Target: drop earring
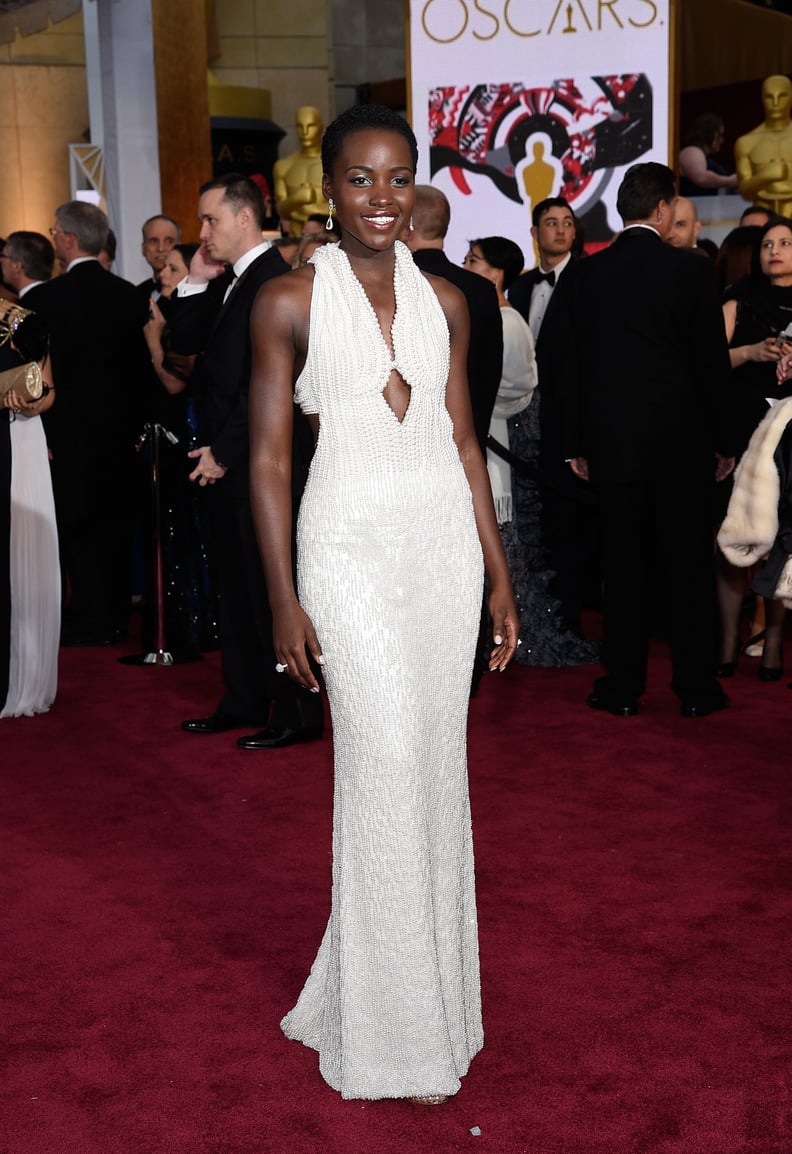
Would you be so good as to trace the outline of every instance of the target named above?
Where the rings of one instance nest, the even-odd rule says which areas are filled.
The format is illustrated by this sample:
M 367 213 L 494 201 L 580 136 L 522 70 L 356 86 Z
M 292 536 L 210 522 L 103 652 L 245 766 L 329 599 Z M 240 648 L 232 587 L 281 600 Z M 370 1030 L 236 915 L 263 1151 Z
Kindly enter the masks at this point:
M 326 231 L 332 231 L 334 228 L 333 212 L 335 207 L 332 197 L 330 197 L 328 203 L 329 206 L 328 211 L 328 216 L 325 225 Z

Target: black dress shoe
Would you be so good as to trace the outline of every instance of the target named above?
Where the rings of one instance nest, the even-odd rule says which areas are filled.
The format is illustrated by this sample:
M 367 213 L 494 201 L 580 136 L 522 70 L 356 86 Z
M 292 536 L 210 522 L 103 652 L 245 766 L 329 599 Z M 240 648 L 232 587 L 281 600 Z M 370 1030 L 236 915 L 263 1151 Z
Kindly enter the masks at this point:
M 771 667 L 760 664 L 758 671 L 758 679 L 762 682 L 773 682 L 781 680 L 783 676 L 783 666 L 779 666 Z
M 252 728 L 261 723 L 247 720 L 218 711 L 203 718 L 186 720 L 180 724 L 183 731 L 202 734 L 213 734 L 222 733 L 237 728 Z
M 637 700 L 620 702 L 592 691 L 586 699 L 586 705 L 595 710 L 608 712 L 616 716 L 628 717 L 639 715 L 639 706 Z
M 694 718 L 706 716 L 714 712 L 722 711 L 729 707 L 730 702 L 727 695 L 723 694 L 720 698 L 683 701 L 681 705 L 681 716 Z
M 252 750 L 264 750 L 287 747 L 294 744 L 313 741 L 321 739 L 323 732 L 323 725 L 297 728 L 277 727 L 272 725 L 258 733 L 237 739 L 238 748 Z

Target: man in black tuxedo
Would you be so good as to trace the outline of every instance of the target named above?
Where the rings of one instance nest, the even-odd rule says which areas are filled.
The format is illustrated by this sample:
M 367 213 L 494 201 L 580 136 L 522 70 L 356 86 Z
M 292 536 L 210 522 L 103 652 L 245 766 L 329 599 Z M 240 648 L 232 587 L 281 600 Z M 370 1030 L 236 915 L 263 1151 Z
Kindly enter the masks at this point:
M 172 217 L 162 214 L 158 214 L 147 219 L 142 226 L 141 253 L 151 268 L 152 275 L 135 287 L 142 301 L 147 306 L 152 295 L 156 300 L 160 293 L 159 275 L 164 267 L 167 257 L 173 246 L 181 241 L 182 232 L 181 227 Z
M 210 330 L 204 353 L 198 359 L 192 380 L 203 410 L 207 443 L 189 453 L 194 465 L 190 480 L 208 488 L 220 589 L 221 610 L 220 647 L 226 692 L 213 714 L 184 722 L 182 728 L 192 733 L 215 733 L 237 728 L 264 726 L 261 731 L 238 742 L 245 749 L 271 749 L 321 737 L 323 721 L 322 701 L 277 672 L 266 587 L 251 515 L 249 493 L 248 397 L 251 363 L 250 314 L 257 291 L 268 279 L 289 271 L 278 250 L 261 240 L 263 205 L 258 185 L 242 175 L 229 174 L 205 183 L 200 190 L 201 245 L 192 261 L 189 275 L 178 287 L 173 323 L 185 329 L 185 311 L 194 325 Z M 295 510 L 310 457 L 311 437 L 307 422 L 297 414 L 295 421 Z M 222 287 L 222 295 L 208 289 L 210 284 Z
M 574 213 L 566 200 L 561 197 L 552 197 L 539 202 L 532 211 L 531 235 L 538 249 L 539 263 L 536 267 L 522 274 L 510 288 L 507 295 L 511 304 L 519 311 L 531 328 L 536 344 L 538 341 L 543 319 L 555 285 L 572 260 L 578 226 Z
M 563 278 L 553 299 L 565 337 L 562 390 L 565 455 L 575 473 L 595 486 L 603 531 L 604 625 L 603 663 L 606 671 L 587 700 L 590 707 L 623 716 L 635 714 L 645 688 L 648 651 L 650 573 L 659 564 L 669 608 L 673 691 L 680 697 L 683 716 L 698 717 L 726 707 L 729 702 L 715 678 L 716 641 L 711 496 L 714 475 L 725 476 L 733 466 L 725 427 L 732 376 L 713 264 L 664 243 L 674 219 L 674 174 L 664 165 L 645 163 L 630 167 L 619 189 L 617 207 L 626 227 L 609 248 L 574 265 Z
M 508 291 L 509 301 L 526 320 L 534 336 L 538 374 L 538 399 L 541 431 L 540 450 L 541 519 L 543 540 L 554 576 L 551 589 L 560 602 L 560 614 L 569 628 L 578 634 L 582 634 L 581 613 L 587 590 L 597 586 L 596 539 L 596 518 L 590 488 L 572 474 L 561 457 L 561 435 L 558 409 L 555 399 L 555 355 L 564 347 L 565 333 L 555 331 L 551 302 L 555 287 L 569 268 L 582 241 L 579 223 L 567 201 L 561 197 L 551 197 L 540 202 L 533 208 L 531 234 L 538 250 L 539 264 L 518 278 Z
M 128 622 L 131 543 L 131 506 L 135 458 L 137 396 L 147 369 L 140 330 L 145 319 L 134 286 L 104 269 L 97 258 L 106 243 L 109 229 L 106 214 L 88 202 L 72 201 L 57 208 L 52 233 L 56 256 L 67 269 L 63 275 L 30 289 L 24 303 L 45 318 L 50 328 L 52 367 L 58 401 L 44 417 L 52 456 L 52 473 L 65 588 L 70 590 L 64 621 L 63 644 L 104 645 L 123 638 Z
M 467 375 L 477 439 L 484 455 L 491 417 L 501 377 L 503 352 L 502 324 L 495 286 L 479 276 L 450 262 L 442 249 L 450 220 L 450 205 L 443 192 L 431 185 L 417 185 L 411 227 L 405 239 L 420 270 L 447 279 L 463 292 L 467 302 L 470 319 L 470 335 L 467 364 Z

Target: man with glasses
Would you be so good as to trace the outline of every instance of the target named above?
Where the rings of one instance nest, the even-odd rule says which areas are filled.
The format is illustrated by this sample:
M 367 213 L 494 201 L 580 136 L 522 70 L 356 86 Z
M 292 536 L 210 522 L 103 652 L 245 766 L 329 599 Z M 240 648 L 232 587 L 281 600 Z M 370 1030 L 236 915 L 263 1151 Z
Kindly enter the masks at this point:
M 28 231 L 17 231 L 10 234 L 0 255 L 0 268 L 3 282 L 15 292 L 20 302 L 30 290 L 51 278 L 55 256 L 53 247 L 50 241 L 40 233 Z
M 134 443 L 140 427 L 135 402 L 145 365 L 140 331 L 145 319 L 134 286 L 105 270 L 97 258 L 107 241 L 109 226 L 106 215 L 92 204 L 74 200 L 58 207 L 51 232 L 55 255 L 65 269 L 64 275 L 30 289 L 24 303 L 46 318 L 50 328 L 52 367 L 58 390 L 58 403 L 45 417 L 52 455 L 53 478 L 64 578 L 70 594 L 64 622 L 63 644 L 106 646 L 124 637 L 128 619 L 131 540 L 131 502 L 134 471 Z

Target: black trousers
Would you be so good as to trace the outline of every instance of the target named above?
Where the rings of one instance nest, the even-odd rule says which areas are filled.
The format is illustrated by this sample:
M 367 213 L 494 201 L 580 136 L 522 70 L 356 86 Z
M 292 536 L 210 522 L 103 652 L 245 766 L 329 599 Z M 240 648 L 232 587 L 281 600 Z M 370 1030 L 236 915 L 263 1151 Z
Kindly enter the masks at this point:
M 131 496 L 135 461 L 131 439 L 102 447 L 102 452 L 83 446 L 55 449 L 52 467 L 52 474 L 61 559 L 64 596 L 69 595 L 64 618 L 71 632 L 83 635 L 102 635 L 125 630 L 128 623 L 130 596 L 130 564 L 132 540 Z
M 273 725 L 294 728 L 321 725 L 323 713 L 321 697 L 299 687 L 287 675 L 275 673 L 276 658 L 272 640 L 272 620 L 261 562 L 248 497 L 234 492 L 221 481 L 207 488 L 220 594 L 220 650 L 225 693 L 217 708 L 221 711 L 263 727 L 270 719 Z
M 658 616 L 650 598 L 659 594 L 665 599 L 673 670 L 671 689 L 682 698 L 701 700 L 720 693 L 714 674 L 717 632 L 711 503 L 713 463 L 680 470 L 670 456 L 665 472 L 653 477 L 624 484 L 600 483 L 598 489 L 603 544 L 602 559 L 604 590 L 604 642 L 601 656 L 608 675 L 596 687 L 622 701 L 639 697 L 645 691 L 650 624 Z

